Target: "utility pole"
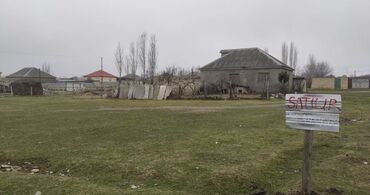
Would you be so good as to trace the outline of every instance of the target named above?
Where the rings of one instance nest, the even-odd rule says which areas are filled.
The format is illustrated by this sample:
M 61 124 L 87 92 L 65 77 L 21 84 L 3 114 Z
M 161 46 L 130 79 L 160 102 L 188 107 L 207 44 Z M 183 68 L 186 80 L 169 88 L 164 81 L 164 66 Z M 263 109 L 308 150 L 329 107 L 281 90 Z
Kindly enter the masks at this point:
M 103 82 L 103 57 L 101 57 L 101 66 L 100 73 L 101 77 L 100 75 L 100 80 L 101 94 L 101 98 L 103 98 L 104 91 Z
M 100 70 L 101 76 L 100 82 L 101 88 L 103 85 L 102 86 L 103 81 L 103 75 L 102 77 L 103 69 L 103 57 L 101 57 L 101 72 Z

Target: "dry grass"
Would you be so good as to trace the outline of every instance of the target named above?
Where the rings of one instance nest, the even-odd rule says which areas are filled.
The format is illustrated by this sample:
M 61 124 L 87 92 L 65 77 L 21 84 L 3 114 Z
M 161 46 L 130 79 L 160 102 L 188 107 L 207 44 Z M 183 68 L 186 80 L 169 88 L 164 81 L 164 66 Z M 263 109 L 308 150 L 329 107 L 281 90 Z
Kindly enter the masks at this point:
M 108 100 L 70 97 L 12 97 L 0 98 L 0 163 L 19 166 L 23 168 L 17 172 L 0 171 L 0 194 L 32 194 L 38 191 L 48 194 L 113 194 L 134 193 L 157 194 L 246 194 L 262 192 L 277 193 L 295 193 L 300 187 L 300 170 L 302 158 L 303 132 L 285 128 L 283 101 L 275 100 L 269 102 L 261 100 L 215 101 L 188 100 L 184 101 L 146 101 Z M 352 93 L 343 92 L 344 103 L 340 133 L 315 133 L 313 178 L 315 191 L 323 194 L 335 191 L 347 194 L 369 194 L 370 168 L 363 162 L 369 162 L 370 150 L 370 93 Z M 39 173 L 31 174 L 33 168 L 41 169 Z

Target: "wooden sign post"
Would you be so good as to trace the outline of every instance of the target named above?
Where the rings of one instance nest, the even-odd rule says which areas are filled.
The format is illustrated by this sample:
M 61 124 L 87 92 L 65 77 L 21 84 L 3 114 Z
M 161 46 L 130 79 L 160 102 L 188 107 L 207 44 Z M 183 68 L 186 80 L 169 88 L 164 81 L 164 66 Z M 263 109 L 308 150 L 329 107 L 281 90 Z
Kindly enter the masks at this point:
M 341 95 L 325 94 L 287 94 L 285 99 L 286 117 L 286 124 L 288 128 L 299 129 L 305 130 L 304 135 L 304 160 L 302 170 L 302 193 L 304 194 L 311 195 L 312 188 L 311 167 L 312 167 L 311 162 L 313 139 L 313 131 L 317 130 L 320 131 L 339 132 L 339 115 L 341 112 Z

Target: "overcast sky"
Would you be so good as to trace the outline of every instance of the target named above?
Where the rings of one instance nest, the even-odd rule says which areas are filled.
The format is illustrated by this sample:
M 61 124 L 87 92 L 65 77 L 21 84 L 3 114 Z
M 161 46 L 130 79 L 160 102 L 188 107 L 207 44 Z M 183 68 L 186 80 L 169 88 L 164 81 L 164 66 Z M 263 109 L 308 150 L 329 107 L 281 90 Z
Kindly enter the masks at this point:
M 119 41 L 124 47 L 126 52 L 131 41 L 136 41 L 141 32 L 155 33 L 157 37 L 159 50 L 159 70 L 173 64 L 184 67 L 202 66 L 219 57 L 219 50 L 223 49 L 257 47 L 269 49 L 270 54 L 280 59 L 282 42 L 294 41 L 298 48 L 298 65 L 301 67 L 306 64 L 308 55 L 312 53 L 320 60 L 325 60 L 333 67 L 336 75 L 351 74 L 356 70 L 358 74 L 370 74 L 370 0 L 319 0 L 315 1 L 285 0 L 143 0 L 0 0 L 0 72 L 6 75 L 28 66 L 41 67 L 41 63 L 48 62 L 54 75 L 59 77 L 84 75 L 99 69 L 101 55 L 104 59 L 104 69 L 117 75 L 114 63 L 114 53 Z

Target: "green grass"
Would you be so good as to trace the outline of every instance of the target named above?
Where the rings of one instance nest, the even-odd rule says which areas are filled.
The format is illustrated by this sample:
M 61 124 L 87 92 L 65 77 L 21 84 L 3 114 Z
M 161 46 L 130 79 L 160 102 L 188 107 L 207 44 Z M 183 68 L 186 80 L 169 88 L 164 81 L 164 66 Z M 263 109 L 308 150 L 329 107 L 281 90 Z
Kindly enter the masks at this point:
M 147 101 L 108 100 L 61 96 L 59 97 L 12 97 L 0 98 L 0 163 L 23 166 L 23 170 L 16 172 L 8 172 L 0 171 L 0 194 L 34 194 L 37 190 L 47 194 L 119 194 L 134 193 L 157 194 L 248 194 L 262 191 L 292 193 L 300 190 L 303 140 L 303 131 L 285 128 L 283 101 L 277 100 L 203 101 L 199 100 Z M 363 161 L 370 162 L 370 93 L 341 92 L 344 99 L 340 133 L 331 133 L 317 132 L 314 136 L 314 156 L 313 169 L 314 191 L 324 194 L 331 188 L 342 190 L 346 194 L 370 194 L 370 165 L 364 165 Z M 29 170 L 36 167 L 40 169 L 40 173 L 31 174 Z M 131 189 L 131 185 L 140 186 L 136 189 Z

